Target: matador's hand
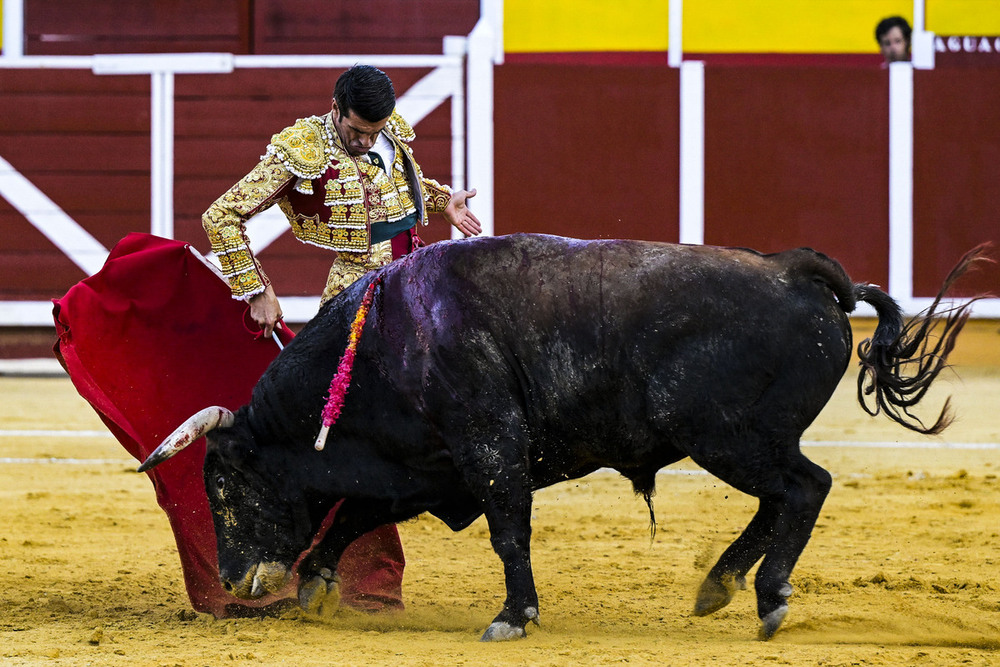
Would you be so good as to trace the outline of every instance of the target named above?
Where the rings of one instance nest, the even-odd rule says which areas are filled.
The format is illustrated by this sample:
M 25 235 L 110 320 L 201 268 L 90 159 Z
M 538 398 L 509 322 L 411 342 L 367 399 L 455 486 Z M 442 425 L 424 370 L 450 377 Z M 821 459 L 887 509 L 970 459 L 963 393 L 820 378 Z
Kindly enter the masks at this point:
M 447 221 L 467 237 L 479 235 L 482 231 L 481 223 L 467 205 L 467 200 L 476 195 L 476 189 L 470 191 L 460 190 L 453 193 L 450 200 L 443 213 Z
M 248 302 L 250 307 L 250 315 L 253 320 L 263 331 L 263 335 L 269 338 L 282 316 L 280 305 L 278 301 L 272 286 L 268 285 L 263 292 L 251 297 Z

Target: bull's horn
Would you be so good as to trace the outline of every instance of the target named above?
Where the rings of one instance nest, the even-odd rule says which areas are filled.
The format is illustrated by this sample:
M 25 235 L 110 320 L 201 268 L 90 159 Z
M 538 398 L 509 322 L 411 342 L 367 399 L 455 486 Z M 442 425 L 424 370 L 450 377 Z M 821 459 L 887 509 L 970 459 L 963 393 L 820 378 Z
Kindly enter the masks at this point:
M 163 441 L 146 459 L 136 471 L 144 472 L 170 458 L 195 441 L 216 427 L 231 427 L 235 421 L 235 417 L 231 411 L 221 406 L 213 406 L 200 411 L 189 418 Z

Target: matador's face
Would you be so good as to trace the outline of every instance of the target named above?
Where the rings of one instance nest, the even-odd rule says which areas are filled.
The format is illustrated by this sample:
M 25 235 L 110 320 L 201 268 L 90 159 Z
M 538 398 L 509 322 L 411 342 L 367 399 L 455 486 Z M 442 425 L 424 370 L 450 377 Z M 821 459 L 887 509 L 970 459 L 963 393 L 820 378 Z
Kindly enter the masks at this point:
M 341 141 L 349 154 L 356 157 L 367 153 L 373 147 L 378 136 L 385 126 L 389 117 L 376 122 L 370 122 L 359 116 L 354 111 L 349 109 L 347 113 L 343 114 L 334 99 L 331 114 L 333 124 Z

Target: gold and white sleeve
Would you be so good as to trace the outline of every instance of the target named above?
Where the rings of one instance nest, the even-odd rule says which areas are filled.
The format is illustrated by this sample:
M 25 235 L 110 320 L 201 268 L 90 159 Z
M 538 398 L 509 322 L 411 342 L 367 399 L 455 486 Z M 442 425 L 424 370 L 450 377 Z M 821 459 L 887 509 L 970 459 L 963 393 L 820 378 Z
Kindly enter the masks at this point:
M 202 216 L 202 222 L 213 251 L 219 260 L 223 273 L 230 285 L 234 298 L 245 300 L 265 290 L 269 281 L 251 250 L 245 226 L 247 220 L 275 203 L 279 192 L 295 176 L 285 168 L 280 158 L 269 154 L 249 173 L 214 202 Z

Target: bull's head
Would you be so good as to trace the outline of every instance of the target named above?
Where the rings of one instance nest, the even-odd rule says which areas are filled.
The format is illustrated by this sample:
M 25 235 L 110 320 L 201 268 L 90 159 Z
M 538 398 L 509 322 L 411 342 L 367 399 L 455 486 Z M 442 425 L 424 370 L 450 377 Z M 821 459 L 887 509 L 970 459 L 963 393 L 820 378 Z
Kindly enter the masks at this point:
M 282 475 L 283 466 L 278 461 L 281 454 L 257 445 L 247 425 L 244 411 L 234 413 L 217 406 L 204 409 L 190 418 L 169 436 L 147 458 L 137 470 L 146 471 L 170 458 L 203 436 L 208 436 L 203 472 L 205 487 L 216 531 L 220 579 L 225 589 L 240 598 L 258 598 L 269 593 L 276 593 L 289 582 L 294 561 L 309 545 L 313 530 L 300 487 Z

